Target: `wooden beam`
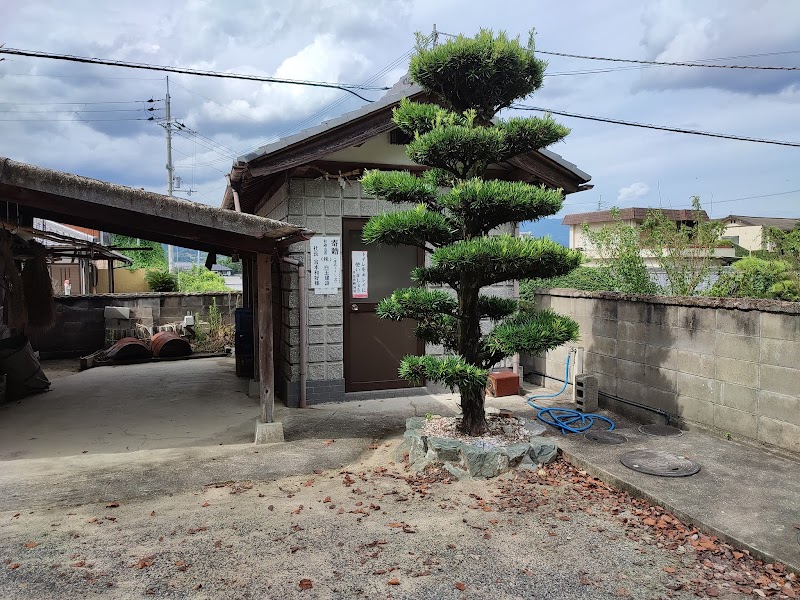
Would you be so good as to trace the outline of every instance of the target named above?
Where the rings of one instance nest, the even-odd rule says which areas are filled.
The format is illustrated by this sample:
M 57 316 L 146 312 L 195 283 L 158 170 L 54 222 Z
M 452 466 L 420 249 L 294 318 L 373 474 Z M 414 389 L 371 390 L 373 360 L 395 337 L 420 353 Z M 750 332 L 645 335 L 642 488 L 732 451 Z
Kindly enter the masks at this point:
M 261 423 L 270 423 L 274 422 L 274 378 L 273 345 L 272 292 L 271 261 L 272 255 L 259 252 L 256 259 L 257 264 L 258 288 L 258 366 L 260 385 Z

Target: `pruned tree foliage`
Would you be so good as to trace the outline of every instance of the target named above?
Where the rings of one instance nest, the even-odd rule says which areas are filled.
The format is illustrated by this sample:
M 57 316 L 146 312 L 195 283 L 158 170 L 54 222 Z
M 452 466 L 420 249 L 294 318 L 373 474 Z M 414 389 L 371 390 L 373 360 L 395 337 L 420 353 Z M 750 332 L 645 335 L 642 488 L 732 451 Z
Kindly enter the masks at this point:
M 367 171 L 361 181 L 366 192 L 399 204 L 410 203 L 412 208 L 372 217 L 363 229 L 365 243 L 417 246 L 427 251 L 428 265 L 412 271 L 412 279 L 421 287 L 397 290 L 377 306 L 380 318 L 417 320 L 416 335 L 424 341 L 444 346 L 446 356 L 405 356 L 399 368 L 400 376 L 413 382 L 426 381 L 442 383 L 460 391 L 464 433 L 480 436 L 485 430 L 484 397 L 489 368 L 516 352 L 542 353 L 577 338 L 578 326 L 572 319 L 549 312 L 521 312 L 515 300 L 480 293 L 484 287 L 510 280 L 566 275 L 580 263 L 580 253 L 566 249 L 548 239 L 518 239 L 507 234 L 490 236 L 490 232 L 517 222 L 536 220 L 560 211 L 563 201 L 562 191 L 522 182 L 484 179 L 489 166 L 546 147 L 563 139 L 570 131 L 549 117 L 498 119 L 496 113 L 541 87 L 546 63 L 535 57 L 532 36 L 528 44 L 484 29 L 472 39 L 461 36 L 431 49 L 419 46 L 411 60 L 410 75 L 437 103 L 418 103 L 405 100 L 394 111 L 394 123 L 411 137 L 406 155 L 429 169 L 419 176 L 406 172 Z M 481 323 L 489 321 L 492 326 L 482 332 Z

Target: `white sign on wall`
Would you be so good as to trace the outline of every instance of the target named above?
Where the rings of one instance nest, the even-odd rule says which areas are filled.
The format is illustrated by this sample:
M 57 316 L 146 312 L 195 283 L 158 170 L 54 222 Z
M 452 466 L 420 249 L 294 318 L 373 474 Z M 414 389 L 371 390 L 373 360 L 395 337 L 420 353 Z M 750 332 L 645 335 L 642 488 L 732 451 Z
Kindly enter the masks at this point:
M 342 287 L 341 239 L 337 236 L 316 236 L 311 239 L 311 274 L 312 286 L 317 294 L 335 294 Z
M 352 251 L 351 263 L 352 267 L 352 298 L 368 298 L 368 251 Z

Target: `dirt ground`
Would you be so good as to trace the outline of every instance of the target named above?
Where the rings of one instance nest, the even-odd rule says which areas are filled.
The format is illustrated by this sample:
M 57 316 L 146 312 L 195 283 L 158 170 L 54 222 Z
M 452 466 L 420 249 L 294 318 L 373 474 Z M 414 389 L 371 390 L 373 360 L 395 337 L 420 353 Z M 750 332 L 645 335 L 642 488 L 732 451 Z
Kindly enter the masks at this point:
M 418 476 L 390 460 L 394 442 L 373 446 L 363 460 L 344 469 L 283 478 L 273 482 L 221 481 L 190 492 L 137 501 L 0 513 L 0 598 L 234 598 L 627 598 L 756 597 L 797 598 L 800 582 L 778 565 L 765 565 L 730 547 L 701 534 L 659 509 L 612 489 L 561 460 L 541 469 L 524 470 L 490 481 L 452 482 L 437 470 Z

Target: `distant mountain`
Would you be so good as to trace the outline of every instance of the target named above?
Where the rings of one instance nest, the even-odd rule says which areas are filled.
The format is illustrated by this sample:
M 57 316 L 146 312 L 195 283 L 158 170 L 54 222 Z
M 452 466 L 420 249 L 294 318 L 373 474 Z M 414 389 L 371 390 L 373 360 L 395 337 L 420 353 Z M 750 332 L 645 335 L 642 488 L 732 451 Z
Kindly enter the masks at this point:
M 532 237 L 544 237 L 548 236 L 554 241 L 564 246 L 569 247 L 569 227 L 561 224 L 561 218 L 546 218 L 535 222 L 525 222 L 520 225 L 520 231 L 525 232 L 531 232 Z

